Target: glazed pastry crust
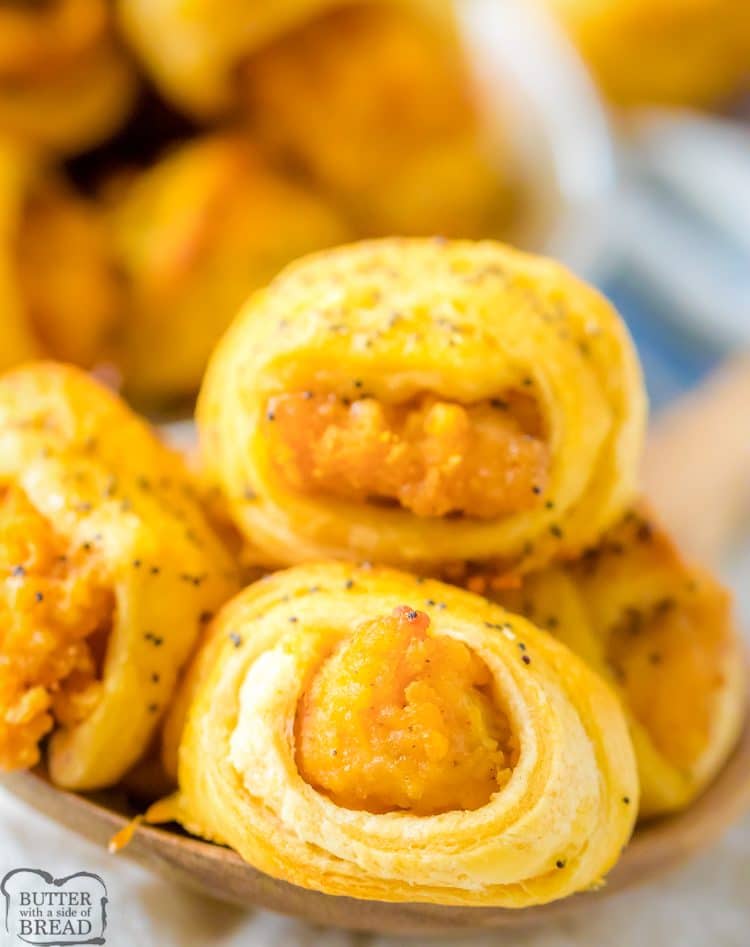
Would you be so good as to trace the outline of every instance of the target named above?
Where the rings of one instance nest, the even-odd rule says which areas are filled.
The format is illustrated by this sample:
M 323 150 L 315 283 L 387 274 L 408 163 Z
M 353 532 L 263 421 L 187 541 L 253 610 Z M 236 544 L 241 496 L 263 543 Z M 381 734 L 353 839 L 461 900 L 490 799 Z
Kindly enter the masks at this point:
M 637 360 L 623 324 L 604 299 L 557 264 L 490 242 L 391 239 L 362 243 L 315 255 L 292 265 L 265 290 L 252 297 L 215 352 L 205 378 L 198 410 L 201 451 L 209 477 L 222 487 L 231 515 L 266 564 L 284 564 L 326 557 L 362 559 L 435 571 L 450 562 L 500 560 L 506 568 L 526 570 L 555 556 L 572 556 L 591 543 L 622 514 L 635 489 L 646 404 Z M 333 393 L 343 404 L 367 397 L 385 405 L 403 404 L 425 395 L 460 405 L 497 402 L 502 407 L 509 391 L 520 392 L 535 404 L 550 456 L 548 481 L 528 509 L 493 518 L 417 516 L 407 509 L 300 491 L 279 473 L 272 434 L 272 399 L 286 392 Z
M 322 199 L 277 173 L 243 137 L 228 135 L 205 136 L 177 149 L 127 184 L 121 193 L 113 195 L 110 214 L 113 247 L 127 291 L 127 315 L 122 324 L 116 356 L 124 371 L 126 389 L 140 401 L 163 401 L 196 393 L 210 352 L 248 294 L 266 282 L 291 258 L 347 239 L 348 231 L 336 212 Z
M 388 570 L 366 569 L 334 563 L 298 567 L 262 580 L 244 591 L 220 612 L 187 678 L 187 720 L 179 749 L 179 795 L 154 806 L 148 817 L 154 821 L 176 818 L 193 833 L 231 846 L 256 868 L 295 884 L 333 894 L 380 900 L 517 907 L 549 901 L 598 883 L 617 858 L 632 829 L 638 793 L 632 750 L 619 704 L 607 686 L 566 649 L 525 621 L 462 590 Z M 302 779 L 295 753 L 295 719 L 304 689 L 328 654 L 362 621 L 406 604 L 428 613 L 434 634 L 463 642 L 487 667 L 521 749 L 508 784 L 480 808 L 425 816 L 397 810 L 378 814 L 338 806 Z
M 552 633 L 585 660 L 615 688 L 625 706 L 639 767 L 642 819 L 685 808 L 714 779 L 735 746 L 743 724 L 746 704 L 746 661 L 741 638 L 734 625 L 728 593 L 708 572 L 686 563 L 650 511 L 644 507 L 631 512 L 594 547 L 567 568 L 553 568 L 529 576 L 518 591 L 490 593 Z
M 99 697 L 84 718 L 67 726 L 59 720 L 48 745 L 47 763 L 53 782 L 71 789 L 92 789 L 114 784 L 144 754 L 175 688 L 177 678 L 207 618 L 238 588 L 230 556 L 206 522 L 180 458 L 161 444 L 152 432 L 115 397 L 78 370 L 50 363 L 36 363 L 0 378 L 0 489 L 20 491 L 36 512 L 48 522 L 72 559 L 83 550 L 113 597 L 114 605 L 101 665 Z M 32 580 L 17 570 L 2 580 L 15 586 Z

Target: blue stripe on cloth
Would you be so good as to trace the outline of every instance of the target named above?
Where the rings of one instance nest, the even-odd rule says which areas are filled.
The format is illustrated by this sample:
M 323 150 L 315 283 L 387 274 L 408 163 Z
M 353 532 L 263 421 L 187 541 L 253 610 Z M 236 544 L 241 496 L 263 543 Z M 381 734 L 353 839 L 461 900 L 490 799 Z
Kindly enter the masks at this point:
M 615 273 L 607 278 L 599 288 L 614 304 L 625 319 L 637 345 L 644 369 L 652 410 L 656 411 L 701 382 L 721 361 L 725 353 L 720 345 L 707 338 L 680 328 L 678 320 L 664 312 L 664 307 L 625 273 Z

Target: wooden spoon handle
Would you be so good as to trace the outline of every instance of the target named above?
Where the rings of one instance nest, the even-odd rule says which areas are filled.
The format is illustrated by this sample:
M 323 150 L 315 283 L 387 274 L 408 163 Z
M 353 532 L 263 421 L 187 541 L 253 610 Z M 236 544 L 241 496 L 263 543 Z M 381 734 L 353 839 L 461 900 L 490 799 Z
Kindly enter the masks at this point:
M 657 420 L 650 437 L 644 465 L 645 491 L 669 528 L 685 551 L 707 563 L 716 562 L 739 531 L 744 518 L 750 514 L 750 356 L 745 355 L 730 362 L 697 391 L 687 396 Z

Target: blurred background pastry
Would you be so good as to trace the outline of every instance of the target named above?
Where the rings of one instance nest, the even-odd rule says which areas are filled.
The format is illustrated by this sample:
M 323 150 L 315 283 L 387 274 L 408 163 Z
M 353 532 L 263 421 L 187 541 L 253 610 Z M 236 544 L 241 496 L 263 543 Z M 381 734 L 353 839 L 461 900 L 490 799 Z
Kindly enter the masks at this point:
M 488 149 L 472 99 L 469 76 L 449 2 L 429 2 L 326 0 L 315 3 L 281 3 L 271 11 L 242 5 L 226 14 L 227 23 L 216 30 L 209 4 L 197 4 L 190 22 L 176 3 L 122 3 L 120 10 L 124 27 L 165 95 L 195 118 L 215 122 L 230 115 L 247 123 L 251 135 L 275 157 L 341 200 L 353 216 L 360 234 L 425 233 L 472 236 L 495 231 L 505 223 L 512 200 L 510 173 Z M 177 36 L 169 47 L 157 42 L 156 24 Z
M 116 74 L 128 74 L 128 91 L 104 109 L 111 122 L 64 146 L 41 142 L 65 155 L 64 169 L 53 169 L 75 183 L 63 220 L 58 197 L 37 200 L 18 239 L 19 277 L 36 310 L 33 340 L 8 346 L 5 360 L 9 365 L 41 352 L 86 365 L 107 365 L 108 376 L 150 411 L 184 411 L 195 393 L 212 347 L 247 295 L 300 254 L 367 235 L 400 233 L 480 236 L 522 232 L 529 195 L 515 134 L 503 116 L 488 132 L 482 92 L 478 89 L 451 4 L 436 0 L 338 0 L 227 7 L 219 23 L 211 4 L 193 4 L 189 12 L 170 0 L 151 3 L 121 2 L 113 22 L 113 6 L 92 0 L 0 8 L 24 43 L 7 40 L 8 51 L 26 49 L 26 62 L 47 75 L 53 63 L 89 64 L 93 48 Z M 56 120 L 75 117 L 86 97 L 72 93 L 54 111 Z M 86 90 L 104 95 L 113 83 L 88 76 Z M 11 147 L 20 147 L 26 132 L 9 125 Z M 4 333 L 18 335 L 18 317 L 6 315 Z M 541 240 L 547 224 L 525 230 L 532 243 Z M 135 73 L 141 71 L 141 92 L 135 97 Z M 52 89 L 63 88 L 56 74 Z
M 118 0 L 117 11 L 122 31 L 130 47 L 137 52 L 147 71 L 165 98 L 202 122 L 215 121 L 243 112 L 244 67 L 253 56 L 284 36 L 294 36 L 295 32 L 348 7 L 377 8 L 419 17 L 428 29 L 451 24 L 454 13 L 452 3 L 441 0 L 280 0 L 272 4 L 249 4 L 241 0 L 231 0 L 223 5 L 223 17 L 217 19 L 211 0 L 193 0 L 188 10 L 180 0 Z M 169 43 L 162 42 L 165 35 L 170 37 Z
M 743 0 L 543 0 L 569 32 L 608 97 L 616 104 L 626 106 L 650 104 L 708 107 L 721 105 L 750 84 L 750 6 Z
M 105 243 L 114 245 L 128 288 L 127 314 L 103 298 L 119 290 L 92 289 L 79 308 L 94 311 L 69 322 L 118 323 L 121 343 L 103 356 L 117 361 L 132 394 L 150 407 L 182 403 L 195 392 L 206 356 L 226 320 L 222 308 L 237 308 L 241 281 L 206 258 L 206 250 L 187 253 L 168 294 L 162 276 L 146 276 L 146 246 L 158 241 L 168 215 L 179 230 L 180 213 L 160 207 L 153 225 L 138 224 L 148 182 L 193 175 L 188 161 L 214 165 L 212 188 L 231 190 L 232 161 L 207 157 L 206 136 L 245 138 L 255 179 L 260 220 L 246 225 L 257 237 L 245 244 L 235 224 L 215 260 L 233 258 L 251 274 L 243 288 L 250 290 L 299 253 L 343 239 L 399 233 L 505 237 L 570 261 L 617 299 L 643 339 L 653 320 L 638 282 L 621 278 L 620 270 L 635 267 L 648 283 L 648 293 L 668 294 L 667 303 L 718 323 L 744 319 L 744 290 L 729 297 L 728 280 L 717 293 L 718 266 L 710 288 L 692 268 L 677 276 L 687 229 L 662 196 L 699 202 L 702 214 L 725 227 L 741 197 L 740 143 L 717 137 L 713 157 L 705 149 L 719 125 L 658 120 L 659 134 L 630 135 L 618 170 L 602 106 L 562 29 L 567 29 L 611 102 L 719 105 L 741 93 L 747 62 L 748 10 L 743 2 L 682 0 L 649 5 L 641 0 L 547 0 L 539 3 L 431 0 L 290 0 L 272 4 L 225 3 L 221 19 L 208 1 L 184 5 L 174 0 L 50 0 L 0 4 L 0 131 L 19 143 L 30 140 L 65 159 L 65 171 L 88 200 L 116 205 L 90 256 L 102 257 Z M 27 251 L 29 242 L 50 245 L 60 234 L 25 239 L 25 282 L 40 294 L 45 254 Z M 57 353 L 90 365 L 99 341 L 71 341 L 45 329 Z M 88 253 L 77 251 L 65 265 L 67 285 L 90 286 Z M 158 326 L 150 346 L 161 377 L 149 380 L 148 358 L 134 337 L 140 326 Z M 702 369 L 726 350 L 706 333 L 704 347 L 689 356 Z M 292 214 L 276 208 L 293 200 L 303 208 L 299 229 L 290 227 Z M 721 183 L 740 198 L 722 211 Z M 4 333 L 17 336 L 17 317 L 6 315 Z M 9 346 L 5 362 L 23 357 L 21 346 Z M 178 283 L 196 300 L 194 313 L 179 293 Z M 279 234 L 262 217 L 273 207 Z M 172 209 L 181 202 L 179 186 L 170 188 Z M 616 170 L 622 171 L 626 186 L 615 192 Z M 75 239 L 84 250 L 79 213 Z M 101 309 L 119 309 L 119 315 L 103 317 Z
M 280 160 L 290 163 L 340 201 L 351 212 L 360 235 L 419 234 L 439 233 L 448 236 L 478 236 L 500 230 L 510 197 L 498 176 L 499 159 L 491 159 L 472 99 L 466 65 L 450 20 L 427 18 L 421 10 L 402 4 L 385 2 L 338 7 L 278 38 L 249 57 L 237 71 L 238 103 L 256 138 Z
M 152 405 L 190 396 L 197 390 L 211 350 L 245 298 L 268 281 L 290 258 L 347 240 L 350 231 L 335 209 L 322 197 L 275 169 L 246 137 L 230 134 L 198 137 L 169 152 L 152 166 L 112 184 L 108 193 L 108 218 L 112 248 L 123 282 L 126 299 L 125 313 L 120 323 L 114 355 L 123 372 L 125 389 L 133 396 Z
M 135 101 L 137 88 L 136 73 L 115 35 L 113 6 L 108 0 L 30 0 L 26 2 L 3 2 L 0 6 L 0 133 L 16 135 L 24 140 L 64 153 L 80 152 L 104 140 L 123 123 Z
M 45 356 L 91 368 L 106 355 L 111 333 L 122 312 L 121 284 L 110 248 L 108 233 L 101 208 L 93 201 L 77 193 L 62 173 L 38 155 L 36 149 L 0 138 L 0 296 L 2 307 L 0 315 L 0 367 L 6 368 L 30 358 Z

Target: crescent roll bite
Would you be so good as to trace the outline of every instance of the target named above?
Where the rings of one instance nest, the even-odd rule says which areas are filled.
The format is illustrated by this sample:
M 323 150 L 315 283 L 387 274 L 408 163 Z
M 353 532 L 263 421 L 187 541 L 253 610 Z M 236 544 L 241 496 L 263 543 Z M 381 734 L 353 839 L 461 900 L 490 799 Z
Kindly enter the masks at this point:
M 238 587 L 231 557 L 208 525 L 182 463 L 122 402 L 77 369 L 51 363 L 36 363 L 0 376 L 0 761 L 1 770 L 33 767 L 41 757 L 40 740 L 47 738 L 45 757 L 51 779 L 62 787 L 87 790 L 114 785 L 147 750 L 203 624 Z
M 628 840 L 637 810 L 638 788 L 633 754 L 620 704 L 606 684 L 566 648 L 527 621 L 460 589 L 394 571 L 332 563 L 300 566 L 257 581 L 218 614 L 186 678 L 175 712 L 182 718 L 170 735 L 180 734 L 177 794 L 152 806 L 149 821 L 179 820 L 192 833 L 233 847 L 251 865 L 277 878 L 330 894 L 380 900 L 512 907 L 543 903 L 598 884 Z
M 626 329 L 609 303 L 559 265 L 492 242 L 392 239 L 342 247 L 295 263 L 249 301 L 212 356 L 197 410 L 201 449 L 208 476 L 223 489 L 228 510 L 264 564 L 286 564 L 327 557 L 357 559 L 439 571 L 458 561 L 491 561 L 510 573 L 581 551 L 621 516 L 635 488 L 645 410 L 640 370 Z
M 30 143 L 64 153 L 80 152 L 102 141 L 115 131 L 125 119 L 134 103 L 137 86 L 135 71 L 119 46 L 114 33 L 113 12 L 110 0 L 37 0 L 33 2 L 5 2 L 0 5 L 0 132 L 13 135 Z
M 710 574 L 685 562 L 648 510 L 637 507 L 576 562 L 528 576 L 519 590 L 502 592 L 473 583 L 549 631 L 590 663 L 617 690 L 627 713 L 637 757 L 642 790 L 640 815 L 645 818 L 685 808 L 719 772 L 737 742 L 745 716 L 747 676 L 744 649 L 732 618 L 729 595 Z

